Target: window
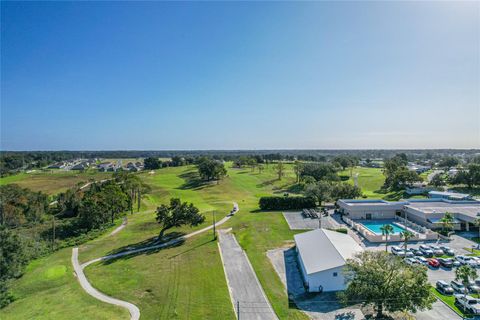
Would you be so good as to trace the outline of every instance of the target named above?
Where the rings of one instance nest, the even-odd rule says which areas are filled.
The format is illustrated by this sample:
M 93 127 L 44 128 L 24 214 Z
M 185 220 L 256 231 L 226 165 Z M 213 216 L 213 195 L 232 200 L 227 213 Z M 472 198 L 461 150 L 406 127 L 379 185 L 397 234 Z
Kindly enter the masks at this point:
M 333 274 L 333 277 L 337 277 L 338 275 L 337 271 L 336 273 L 335 271 Z

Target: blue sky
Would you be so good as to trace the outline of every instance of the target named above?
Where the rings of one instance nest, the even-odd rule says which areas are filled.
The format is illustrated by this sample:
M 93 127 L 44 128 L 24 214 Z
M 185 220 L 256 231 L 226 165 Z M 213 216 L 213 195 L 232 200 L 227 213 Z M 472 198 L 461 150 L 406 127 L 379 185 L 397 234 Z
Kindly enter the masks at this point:
M 313 3 L 195 2 L 1 2 L 1 150 L 196 149 L 356 148 L 480 148 L 480 2 L 321 2 Z

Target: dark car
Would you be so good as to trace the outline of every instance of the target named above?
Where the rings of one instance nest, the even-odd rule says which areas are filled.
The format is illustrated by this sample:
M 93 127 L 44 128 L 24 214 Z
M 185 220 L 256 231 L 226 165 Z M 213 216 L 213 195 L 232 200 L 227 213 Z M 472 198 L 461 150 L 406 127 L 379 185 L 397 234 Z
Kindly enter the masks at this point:
M 451 295 L 454 293 L 454 289 L 446 282 L 442 280 L 440 280 L 436 282 L 436 289 L 441 293 L 445 295 Z
M 441 266 L 448 268 L 452 268 L 453 266 L 453 259 L 449 258 L 439 258 L 437 259 Z
M 428 258 L 428 265 L 432 267 L 437 268 L 441 265 L 440 264 L 438 260 L 434 258 L 430 258 L 429 260 Z

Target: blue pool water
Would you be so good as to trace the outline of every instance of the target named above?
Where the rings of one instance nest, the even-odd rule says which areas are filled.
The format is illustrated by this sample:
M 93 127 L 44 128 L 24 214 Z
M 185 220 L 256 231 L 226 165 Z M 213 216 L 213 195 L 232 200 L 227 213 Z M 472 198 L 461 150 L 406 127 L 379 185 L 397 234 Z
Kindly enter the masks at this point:
M 381 227 L 384 225 L 388 224 L 392 226 L 395 234 L 399 233 L 404 231 L 405 229 L 394 224 L 390 221 L 374 220 L 370 220 L 372 221 L 362 221 L 361 224 L 362 224 L 368 229 L 374 233 L 378 234 L 382 234 Z

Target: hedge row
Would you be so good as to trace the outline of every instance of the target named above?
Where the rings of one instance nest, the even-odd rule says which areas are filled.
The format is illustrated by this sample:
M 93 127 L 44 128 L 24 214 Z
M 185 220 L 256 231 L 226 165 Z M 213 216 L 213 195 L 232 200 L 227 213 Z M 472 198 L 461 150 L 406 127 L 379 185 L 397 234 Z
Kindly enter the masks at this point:
M 261 210 L 286 210 L 295 209 L 312 208 L 316 207 L 316 203 L 314 199 L 310 197 L 294 197 L 270 196 L 268 197 L 262 197 L 259 201 L 259 205 Z

